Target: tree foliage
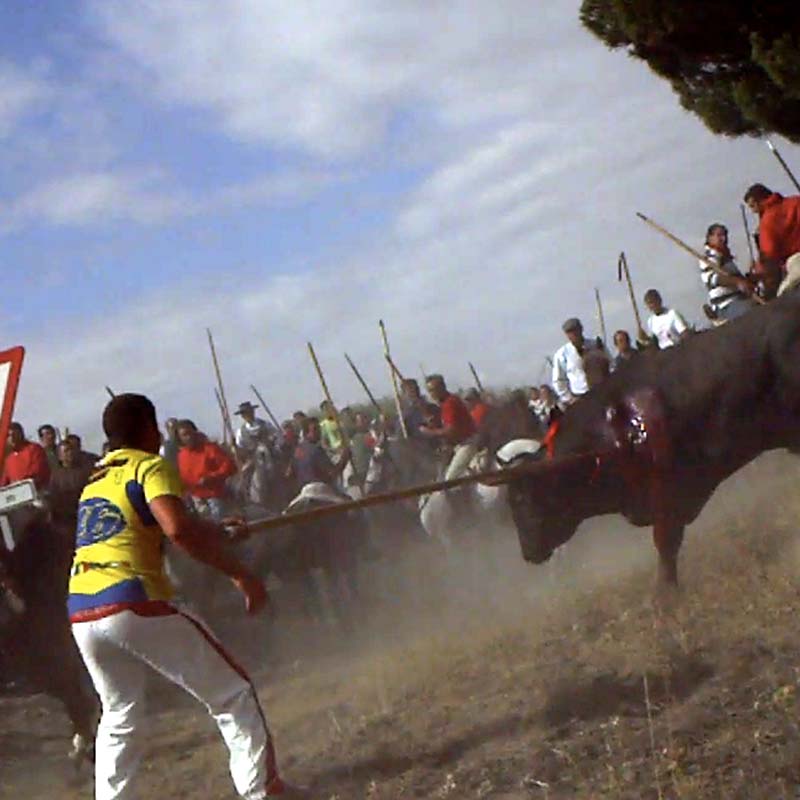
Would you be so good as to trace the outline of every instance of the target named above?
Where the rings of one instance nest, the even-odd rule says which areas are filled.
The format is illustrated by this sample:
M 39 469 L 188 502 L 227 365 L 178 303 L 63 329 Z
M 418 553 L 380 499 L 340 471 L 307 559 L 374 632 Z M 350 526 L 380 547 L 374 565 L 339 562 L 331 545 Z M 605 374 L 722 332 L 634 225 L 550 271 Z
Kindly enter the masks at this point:
M 800 1 L 763 0 L 741 4 L 730 0 L 583 0 L 580 15 L 582 24 L 611 48 L 626 48 L 631 55 L 645 61 L 656 74 L 670 81 L 684 108 L 698 115 L 713 132 L 731 136 L 775 132 L 794 142 L 800 142 Z

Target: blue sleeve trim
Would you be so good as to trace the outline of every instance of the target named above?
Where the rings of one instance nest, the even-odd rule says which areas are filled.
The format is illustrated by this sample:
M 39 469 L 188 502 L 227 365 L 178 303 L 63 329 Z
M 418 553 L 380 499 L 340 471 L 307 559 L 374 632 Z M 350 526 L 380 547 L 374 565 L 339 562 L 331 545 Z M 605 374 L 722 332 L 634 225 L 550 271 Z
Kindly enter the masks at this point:
M 126 495 L 132 506 L 144 525 L 149 527 L 157 524 L 156 520 L 151 511 L 145 497 L 144 486 L 136 480 L 129 480 L 125 486 Z

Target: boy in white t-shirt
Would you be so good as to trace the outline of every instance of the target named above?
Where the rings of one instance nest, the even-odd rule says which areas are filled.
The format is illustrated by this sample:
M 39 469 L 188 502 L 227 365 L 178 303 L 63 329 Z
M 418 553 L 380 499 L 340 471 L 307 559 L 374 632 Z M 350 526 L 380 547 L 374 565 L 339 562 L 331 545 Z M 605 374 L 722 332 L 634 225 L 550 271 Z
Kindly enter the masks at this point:
M 660 293 L 654 289 L 649 289 L 644 296 L 644 301 L 651 314 L 647 322 L 647 331 L 657 342 L 659 349 L 664 349 L 674 346 L 684 339 L 692 331 L 681 314 L 673 309 L 667 309 L 664 305 Z

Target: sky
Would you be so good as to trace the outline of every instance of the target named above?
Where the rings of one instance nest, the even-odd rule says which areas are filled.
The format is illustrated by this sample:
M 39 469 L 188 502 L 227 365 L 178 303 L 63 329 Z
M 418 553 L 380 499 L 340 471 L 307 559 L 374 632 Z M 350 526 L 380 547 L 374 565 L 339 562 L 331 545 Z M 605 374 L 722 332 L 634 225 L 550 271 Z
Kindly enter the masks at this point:
M 622 51 L 609 51 L 578 24 L 578 3 L 565 0 L 500 0 L 483 4 L 410 0 L 228 0 L 41 0 L 4 0 L 0 15 L 0 240 L 6 289 L 0 295 L 0 334 L 5 345 L 27 347 L 16 416 L 30 429 L 45 421 L 80 433 L 98 447 L 106 387 L 151 395 L 162 416 L 190 417 L 214 436 L 220 429 L 206 329 L 213 331 L 230 406 L 251 398 L 254 383 L 280 419 L 317 404 L 322 394 L 305 345 L 312 340 L 338 405 L 365 399 L 343 357 L 348 352 L 377 396 L 391 390 L 377 323 L 385 320 L 396 362 L 405 373 L 442 372 L 453 386 L 468 386 L 470 360 L 485 384 L 502 388 L 543 380 L 544 357 L 562 343 L 561 321 L 574 314 L 598 334 L 594 289 L 600 289 L 608 330 L 634 327 L 630 302 L 615 273 L 618 253 L 626 251 L 638 297 L 653 286 L 691 321 L 703 325 L 701 286 L 696 262 L 642 224 L 634 212 L 645 212 L 697 247 L 711 221 L 729 224 L 734 251 L 748 264 L 739 206 L 745 188 L 756 180 L 789 194 L 792 188 L 763 141 L 715 137 L 681 108 L 668 85 Z M 800 171 L 800 148 L 774 139 L 787 161 Z

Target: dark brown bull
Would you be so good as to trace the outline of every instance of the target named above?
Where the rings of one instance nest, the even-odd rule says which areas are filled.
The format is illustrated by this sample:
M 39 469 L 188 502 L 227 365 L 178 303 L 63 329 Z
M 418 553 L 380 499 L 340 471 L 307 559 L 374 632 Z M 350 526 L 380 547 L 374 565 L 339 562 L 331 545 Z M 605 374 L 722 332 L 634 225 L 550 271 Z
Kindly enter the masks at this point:
M 800 445 L 800 290 L 793 290 L 777 300 L 715 330 L 695 335 L 680 345 L 665 351 L 648 351 L 622 367 L 567 411 L 552 441 L 552 469 L 541 476 L 520 479 L 510 485 L 509 499 L 524 558 L 538 564 L 548 559 L 556 547 L 569 539 L 583 520 L 603 514 L 620 513 L 636 526 L 652 526 L 659 557 L 659 585 L 677 585 L 677 560 L 685 526 L 694 520 L 722 481 L 766 450 Z

